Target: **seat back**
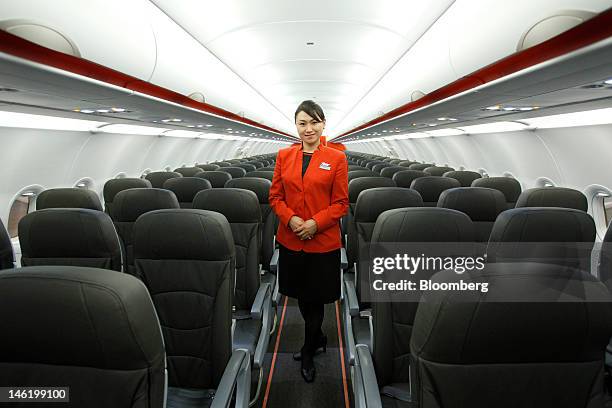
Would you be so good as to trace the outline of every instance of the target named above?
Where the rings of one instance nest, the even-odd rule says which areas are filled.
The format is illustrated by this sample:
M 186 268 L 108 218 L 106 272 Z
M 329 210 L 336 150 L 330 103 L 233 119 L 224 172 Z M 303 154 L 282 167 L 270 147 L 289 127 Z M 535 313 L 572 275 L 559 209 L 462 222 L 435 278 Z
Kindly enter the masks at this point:
M 257 171 L 252 171 L 247 173 L 246 176 L 266 179 L 270 181 L 272 181 L 274 173 L 273 171 L 255 170 Z
M 145 179 L 151 183 L 151 187 L 156 188 L 163 188 L 163 184 L 170 179 L 184 176 L 181 173 L 168 171 L 157 171 L 146 174 Z
M 452 188 L 460 187 L 460 182 L 452 178 L 448 178 L 437 176 L 426 176 L 414 179 L 411 184 L 410 188 L 419 192 L 422 197 L 425 206 L 430 206 L 434 207 L 437 206 L 438 200 L 443 191 Z
M 177 172 L 181 174 L 185 177 L 192 177 L 199 173 L 203 171 L 203 169 L 199 167 L 194 166 L 192 167 L 183 167 L 175 169 L 174 172 Z
M 485 270 L 458 275 L 451 271 L 444 271 L 433 278 L 435 284 L 457 284 L 461 281 L 466 284 L 487 283 L 487 294 L 476 291 L 430 291 L 424 294 L 415 319 L 411 342 L 411 386 L 413 402 L 424 408 L 461 406 L 477 408 L 494 407 L 536 407 L 540 408 L 602 407 L 604 398 L 604 353 L 612 332 L 612 315 L 610 295 L 605 287 L 588 273 L 558 265 L 513 263 L 485 265 Z
M 494 189 L 474 187 L 459 187 L 443 191 L 440 196 L 437 205 L 438 207 L 454 209 L 462 212 L 468 215 L 474 224 L 476 235 L 476 240 L 480 242 L 487 242 L 496 219 L 501 212 L 506 210 L 506 203 L 504 195 L 499 191 Z
M 539 188 L 534 188 L 523 191 L 518 198 L 516 204 L 516 208 L 525 207 L 553 207 L 570 208 L 580 210 L 586 212 L 588 208 L 586 196 L 580 191 L 573 189 L 561 187 L 543 187 Z
M 51 265 L 78 266 L 108 269 L 122 271 L 122 256 L 120 242 L 110 217 L 100 210 L 82 209 L 50 208 L 36 211 L 28 214 L 21 219 L 18 226 L 19 238 L 22 256 L 21 261 L 22 266 Z
M 212 189 L 211 183 L 207 180 L 197 177 L 183 177 L 166 180 L 162 188 L 172 191 L 176 195 L 180 208 L 192 208 L 192 203 L 196 194 L 203 190 Z
M 429 176 L 424 171 L 418 170 L 409 170 L 404 167 L 402 168 L 404 169 L 399 171 L 392 176 L 393 181 L 395 181 L 398 187 L 410 188 L 412 181 L 420 177 L 424 177 Z
M 9 234 L 0 219 L 0 270 L 14 267 L 15 258 L 13 249 L 11 241 Z
M 367 169 L 363 170 L 353 170 L 348 172 L 348 182 L 349 182 L 355 179 L 365 177 L 380 177 L 380 174 L 376 173 L 371 170 Z
M 235 164 L 234 167 L 239 167 L 244 169 L 248 172 L 255 171 L 257 170 L 257 167 L 252 164 L 248 163 L 238 163 L 240 164 Z
M 424 169 L 422 170 L 426 173 L 431 176 L 441 176 L 446 173 L 452 171 L 456 170 L 455 169 L 451 167 L 439 166 L 432 166 Z
M 392 165 L 387 162 L 383 162 L 385 163 L 379 163 L 373 166 L 372 167 L 372 171 L 376 173 L 381 174 L 381 172 L 383 169 L 391 166 Z
M 17 384 L 21 387 L 69 387 L 69 406 L 95 408 L 120 407 L 139 408 L 143 407 L 160 408 L 164 407 L 166 374 L 164 345 L 157 316 L 146 287 L 137 279 L 126 274 L 93 268 L 62 266 L 35 266 L 0 272 L 0 318 L 2 322 L 2 347 L 0 351 L 0 384 Z
M 473 181 L 482 178 L 481 174 L 477 172 L 473 171 L 465 170 L 458 170 L 453 171 L 449 171 L 443 174 L 444 177 L 448 177 L 453 178 L 459 181 L 462 187 L 468 187 L 472 186 Z
M 93 190 L 78 188 L 55 188 L 51 189 L 45 190 L 38 195 L 36 201 L 36 209 L 38 210 L 50 208 L 81 208 L 102 211 L 102 205 L 98 196 Z
M 126 268 L 123 269 L 129 273 L 133 273 L 133 230 L 134 224 L 138 217 L 150 211 L 161 209 L 176 208 L 181 208 L 174 193 L 165 189 L 152 189 L 131 189 L 123 191 L 116 195 L 113 211 L 113 218 L 115 226 L 123 247 Z
M 405 170 L 405 168 L 401 166 L 395 165 L 391 165 L 391 166 L 383 168 L 380 172 L 381 176 L 389 178 L 393 178 L 393 175 L 398 172 L 401 171 Z
M 430 163 L 420 163 L 416 162 L 418 163 L 414 163 L 408 166 L 408 169 L 413 170 L 419 170 L 423 171 L 427 168 L 434 166 L 436 166 L 434 164 Z
M 604 237 L 601 244 L 601 248 L 599 256 L 598 272 L 598 276 L 602 282 L 606 285 L 612 293 L 612 228 L 609 224 Z
M 262 264 L 262 268 L 268 271 L 270 270 L 270 262 L 274 253 L 275 247 L 275 235 L 278 229 L 278 218 L 275 213 L 271 209 L 269 202 L 269 193 L 271 186 L 271 181 L 263 178 L 249 177 L 244 177 L 240 179 L 232 179 L 226 183 L 226 188 L 237 188 L 249 190 L 255 193 L 259 203 L 262 220 L 261 237 L 260 263 Z
M 120 179 L 111 179 L 106 182 L 103 188 L 103 193 L 105 208 L 105 212 L 109 214 L 113 219 L 113 205 L 115 197 L 118 193 L 124 190 L 136 188 L 151 188 L 151 184 L 148 180 L 137 178 L 124 178 Z
M 201 169 L 203 170 L 201 171 L 213 171 L 217 170 L 221 168 L 219 165 L 215 164 L 198 164 L 197 167 Z
M 232 179 L 231 174 L 221 170 L 217 171 L 207 171 L 201 172 L 195 175 L 195 176 L 209 181 L 213 189 L 214 188 L 223 188 L 226 182 Z
M 224 216 L 215 212 L 190 209 L 167 209 L 149 212 L 138 218 L 134 227 L 135 272 L 147 286 L 158 314 L 165 340 L 169 378 L 169 385 L 183 388 L 216 389 L 231 353 L 232 298 L 235 275 L 235 254 L 231 229 Z
M 198 193 L 194 200 L 194 209 L 214 211 L 223 214 L 230 225 L 235 248 L 236 262 L 236 276 L 234 304 L 237 311 L 249 311 L 252 305 L 260 285 L 260 276 L 259 269 L 261 241 L 261 228 L 262 220 L 258 197 L 253 191 L 238 188 L 209 189 Z
M 398 163 L 400 166 L 405 167 L 407 168 L 413 164 L 419 164 L 419 163 L 414 161 L 408 160 L 403 160 Z
M 375 225 L 371 241 L 373 245 L 393 243 L 409 243 L 419 248 L 422 242 L 426 248 L 428 243 L 472 243 L 474 238 L 473 224 L 466 214 L 452 209 L 420 207 L 422 208 L 404 208 L 385 211 L 379 216 Z M 394 295 L 389 294 L 371 305 L 374 324 L 374 349 L 373 354 L 379 386 L 384 386 L 394 383 L 408 383 L 409 373 L 410 339 L 412 335 L 415 316 L 419 305 L 419 301 L 406 301 L 406 294 L 399 293 Z M 418 271 L 417 279 L 427 279 L 437 271 Z M 418 299 L 421 292 L 417 290 L 413 299 Z M 426 255 L 430 256 L 431 252 L 425 251 Z
M 482 187 L 495 189 L 500 191 L 504 194 L 507 204 L 507 208 L 514 208 L 517 200 L 521 192 L 521 186 L 517 179 L 509 177 L 489 177 L 485 178 L 478 178 L 472 181 L 471 187 Z
M 596 233 L 595 227 L 592 217 L 583 211 L 565 208 L 543 207 L 527 207 L 506 210 L 498 216 L 492 230 L 487 248 L 488 262 L 515 262 L 527 260 L 537 262 L 558 264 L 590 270 L 590 257 Z
M 246 170 L 240 167 L 236 167 L 232 166 L 233 167 L 226 167 L 222 168 L 222 172 L 223 171 L 230 174 L 233 178 L 238 178 L 242 177 L 246 175 Z

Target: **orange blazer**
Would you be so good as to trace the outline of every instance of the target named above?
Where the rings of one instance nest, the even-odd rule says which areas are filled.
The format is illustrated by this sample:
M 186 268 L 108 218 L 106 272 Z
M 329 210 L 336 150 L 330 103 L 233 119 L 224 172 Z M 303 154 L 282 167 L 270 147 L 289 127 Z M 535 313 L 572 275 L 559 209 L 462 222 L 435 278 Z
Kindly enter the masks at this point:
M 308 168 L 302 179 L 302 167 L 303 151 L 302 144 L 279 150 L 277 157 L 269 199 L 270 205 L 280 219 L 276 240 L 290 250 L 317 253 L 328 252 L 342 247 L 339 220 L 348 210 L 348 164 L 345 154 L 337 150 L 320 145 L 313 154 Z M 288 226 L 289 221 L 295 214 L 305 221 L 312 218 L 317 224 L 317 231 L 311 240 L 301 240 Z

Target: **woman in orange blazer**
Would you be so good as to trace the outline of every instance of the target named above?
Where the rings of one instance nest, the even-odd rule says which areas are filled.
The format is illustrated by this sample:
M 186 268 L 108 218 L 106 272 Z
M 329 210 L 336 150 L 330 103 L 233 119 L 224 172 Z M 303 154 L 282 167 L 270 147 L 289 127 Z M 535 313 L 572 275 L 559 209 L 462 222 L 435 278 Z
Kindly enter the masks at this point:
M 276 238 L 280 246 L 278 276 L 280 292 L 287 296 L 297 298 L 300 311 L 305 322 L 304 344 L 300 353 L 295 353 L 293 358 L 302 362 L 301 373 L 307 383 L 314 381 L 316 372 L 313 361 L 314 354 L 321 347 L 325 350 L 327 338 L 321 331 L 324 314 L 324 304 L 333 302 L 340 297 L 340 259 L 341 237 L 339 220 L 348 210 L 348 165 L 344 152 L 321 145 L 321 136 L 326 123 L 322 108 L 313 101 L 303 101 L 295 112 L 296 125 L 302 144 L 279 150 L 269 197 L 270 205 L 280 220 Z

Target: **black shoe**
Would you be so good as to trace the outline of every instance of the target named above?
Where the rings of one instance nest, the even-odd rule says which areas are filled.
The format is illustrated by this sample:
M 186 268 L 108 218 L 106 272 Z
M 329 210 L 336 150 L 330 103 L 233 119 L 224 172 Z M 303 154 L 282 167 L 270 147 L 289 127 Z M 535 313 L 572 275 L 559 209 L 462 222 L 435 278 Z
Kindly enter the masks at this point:
M 314 382 L 316 375 L 316 370 L 312 357 L 308 358 L 306 358 L 302 361 L 301 368 L 301 374 L 304 379 L 306 383 L 310 383 Z
M 326 352 L 327 340 L 327 335 L 323 335 L 319 338 L 319 342 L 315 351 L 315 356 L 321 353 L 325 353 Z M 296 361 L 301 361 L 302 357 L 301 351 L 300 351 L 293 353 L 293 359 Z

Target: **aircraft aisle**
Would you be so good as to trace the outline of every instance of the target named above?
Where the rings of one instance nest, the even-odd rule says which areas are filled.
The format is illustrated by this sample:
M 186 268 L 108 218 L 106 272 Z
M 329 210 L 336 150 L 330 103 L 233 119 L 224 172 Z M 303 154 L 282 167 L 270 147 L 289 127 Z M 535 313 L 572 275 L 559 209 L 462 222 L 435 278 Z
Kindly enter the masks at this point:
M 255 407 L 260 408 L 272 408 L 281 407 L 304 408 L 318 407 L 323 408 L 348 408 L 354 406 L 350 393 L 350 374 L 345 360 L 345 368 L 346 388 L 344 385 L 338 337 L 338 316 L 336 310 L 336 304 L 327 304 L 325 310 L 325 317 L 322 328 L 324 333 L 328 336 L 327 352 L 319 354 L 315 357 L 315 363 L 317 370 L 317 376 L 314 382 L 309 384 L 304 381 L 300 373 L 300 362 L 293 360 L 292 354 L 301 348 L 303 337 L 303 327 L 304 323 L 300 315 L 296 299 L 283 297 L 278 309 L 279 315 L 279 324 L 271 340 L 264 369 L 264 382 L 262 386 L 261 395 Z M 271 364 L 274 358 L 274 350 L 278 347 L 274 364 L 274 369 L 269 387 L 270 373 Z M 282 317 L 284 308 L 284 320 Z

